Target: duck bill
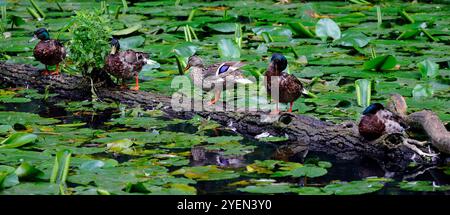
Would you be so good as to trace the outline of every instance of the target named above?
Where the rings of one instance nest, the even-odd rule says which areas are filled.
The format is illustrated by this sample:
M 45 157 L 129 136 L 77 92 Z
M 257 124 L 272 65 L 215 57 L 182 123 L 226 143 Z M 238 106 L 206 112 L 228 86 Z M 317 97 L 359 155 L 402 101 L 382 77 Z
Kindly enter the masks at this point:
M 35 34 L 32 38 L 32 40 L 31 38 L 28 42 L 30 43 L 38 39 L 36 35 Z
M 117 50 L 118 49 L 114 46 L 112 46 L 110 54 L 113 54 L 111 55 L 116 54 Z
M 190 70 L 188 69 L 192 66 L 188 65 L 184 68 L 183 72 L 186 72 L 188 70 Z

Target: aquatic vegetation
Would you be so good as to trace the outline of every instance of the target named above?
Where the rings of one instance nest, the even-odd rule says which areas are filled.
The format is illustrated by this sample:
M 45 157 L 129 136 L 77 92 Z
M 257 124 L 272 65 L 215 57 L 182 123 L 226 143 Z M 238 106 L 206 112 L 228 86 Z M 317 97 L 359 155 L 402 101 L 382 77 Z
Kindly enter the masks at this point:
M 169 95 L 178 90 L 171 87 L 171 81 L 178 76 L 188 76 L 183 71 L 192 55 L 200 55 L 207 65 L 220 60 L 246 61 L 246 66 L 241 68 L 245 77 L 262 77 L 273 53 L 282 53 L 289 63 L 285 72 L 301 79 L 305 88 L 317 97 L 302 97 L 293 104 L 293 112 L 337 123 L 359 119 L 364 109 L 371 103 L 384 103 L 391 93 L 398 93 L 405 97 L 410 111 L 429 109 L 435 112 L 446 125 L 450 122 L 449 97 L 450 70 L 448 53 L 450 37 L 449 29 L 449 5 L 391 1 L 375 6 L 363 1 L 342 1 L 278 4 L 268 0 L 258 1 L 152 1 L 140 2 L 72 0 L 51 3 L 35 0 L 30 1 L 7 1 L 6 6 L 1 5 L 0 38 L 0 60 L 10 63 L 23 63 L 44 68 L 32 58 L 34 45 L 27 41 L 36 28 L 46 27 L 52 37 L 61 41 L 68 49 L 68 57 L 62 68 L 64 73 L 79 74 L 103 68 L 105 58 L 111 50 L 110 41 L 112 36 L 119 38 L 121 48 L 147 53 L 160 65 L 145 65 L 139 74 L 140 90 Z M 247 138 L 233 131 L 233 125 L 221 125 L 210 119 L 199 116 L 184 120 L 168 118 L 160 108 L 149 111 L 107 101 L 65 101 L 50 93 L 41 93 L 33 89 L 13 89 L 3 86 L 0 90 L 0 194 L 63 194 L 86 195 L 172 194 L 185 195 L 220 193 L 296 194 L 301 195 L 349 195 L 417 192 L 419 194 L 448 191 L 448 179 L 439 184 L 429 174 L 423 174 L 409 181 L 389 180 L 382 178 L 366 178 L 367 174 L 383 177 L 377 166 L 370 166 L 358 160 L 345 161 L 328 157 L 322 153 L 309 152 L 303 157 L 291 157 L 285 161 L 273 156 L 278 146 L 290 141 L 286 136 L 267 136 L 256 139 Z M 236 100 L 238 105 L 264 100 L 263 108 L 271 109 L 261 83 L 249 84 L 249 99 L 235 98 L 234 92 L 223 92 L 222 100 Z M 192 160 L 196 147 L 204 149 L 204 159 Z M 224 159 L 235 159 L 239 167 L 222 164 Z M 448 175 L 449 167 L 433 169 Z M 236 94 L 243 93 L 241 88 Z

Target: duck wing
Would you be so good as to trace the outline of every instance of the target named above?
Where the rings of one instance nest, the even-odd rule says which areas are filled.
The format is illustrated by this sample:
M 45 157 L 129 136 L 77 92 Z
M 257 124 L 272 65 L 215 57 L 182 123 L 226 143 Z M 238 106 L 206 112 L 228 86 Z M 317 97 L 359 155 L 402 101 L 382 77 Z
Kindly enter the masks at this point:
M 299 98 L 302 94 L 304 90 L 302 83 L 294 75 L 285 73 L 282 73 L 279 78 L 280 78 L 279 83 L 279 102 L 284 103 L 292 102 Z

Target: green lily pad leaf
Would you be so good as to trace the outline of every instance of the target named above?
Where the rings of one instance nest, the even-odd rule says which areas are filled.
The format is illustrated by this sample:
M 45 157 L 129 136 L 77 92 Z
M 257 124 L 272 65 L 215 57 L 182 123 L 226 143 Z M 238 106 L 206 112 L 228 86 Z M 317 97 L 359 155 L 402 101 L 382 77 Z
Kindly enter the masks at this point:
M 207 140 L 208 143 L 222 143 L 233 142 L 240 141 L 244 138 L 240 136 L 220 136 L 218 137 L 208 137 Z
M 318 161 L 317 165 L 320 167 L 325 168 L 327 169 L 332 167 L 332 164 L 330 162 L 326 161 Z
M 0 102 L 7 103 L 26 103 L 31 101 L 32 100 L 28 98 L 18 97 L 17 98 L 17 93 L 12 91 L 8 91 L 6 90 L 0 89 Z
M 107 143 L 106 149 L 110 152 L 120 153 L 125 154 L 134 154 L 134 149 L 132 148 L 133 142 L 129 139 L 122 139 Z
M 150 192 L 150 195 L 194 195 L 198 194 L 196 188 L 186 184 L 170 184 L 166 187 L 156 186 L 148 186 L 144 187 Z
M 0 125 L 0 134 L 1 134 L 3 135 L 14 131 L 13 127 L 10 125 Z
M 328 192 L 333 193 L 336 195 L 357 195 L 375 192 L 383 188 L 385 184 L 378 182 L 371 182 L 364 180 L 360 180 L 362 181 L 343 182 L 339 182 L 333 183 L 328 185 L 323 188 L 325 192 Z
M 433 62 L 429 59 L 427 59 L 423 61 L 418 63 L 417 65 L 422 76 L 422 78 L 435 78 L 438 74 L 439 66 L 437 63 Z
M 2 192 L 0 192 L 0 194 L 7 195 L 55 195 L 59 194 L 59 189 L 60 189 L 59 185 L 55 184 L 48 183 L 42 182 L 30 182 L 26 183 L 22 183 L 20 184 L 5 190 Z
M 328 192 L 321 188 L 315 187 L 301 187 L 299 188 L 293 188 L 294 192 L 298 193 L 300 195 L 330 195 L 333 193 L 328 191 Z
M 112 34 L 112 35 L 117 36 L 122 36 L 131 34 L 137 31 L 142 28 L 142 25 L 140 24 L 136 24 L 138 25 L 134 25 L 128 28 L 117 31 L 113 31 Z
M 351 31 L 353 32 L 347 32 L 343 33 L 342 38 L 339 39 L 335 41 L 338 44 L 343 46 L 352 47 L 357 47 L 361 48 L 365 46 L 370 42 L 370 38 L 368 37 L 364 34 L 360 32 L 355 32 Z
M 226 33 L 235 32 L 236 26 L 236 24 L 234 23 L 217 23 L 213 24 L 208 24 L 207 26 L 212 29 L 216 31 Z
M 229 39 L 221 39 L 218 43 L 218 48 L 221 58 L 226 59 L 239 59 L 241 55 L 240 50 L 236 43 L 233 41 Z
M 373 59 L 364 63 L 364 70 L 371 70 L 380 71 L 393 69 L 397 65 L 397 61 L 395 57 L 391 55 L 383 55 L 385 56 L 380 56 Z
M 257 146 L 253 146 L 243 145 L 237 142 L 225 142 L 223 143 L 218 143 L 213 145 L 209 145 L 205 147 L 205 148 L 209 150 L 213 150 L 222 151 L 220 152 L 224 155 L 244 155 L 253 152 L 253 151 L 256 147 Z
M 290 138 L 283 136 L 284 137 L 270 136 L 268 137 L 263 137 L 259 139 L 259 141 L 266 142 L 281 142 L 286 141 Z
M 18 27 L 25 24 L 26 23 L 24 19 L 22 17 L 14 15 L 10 15 L 9 17 L 8 15 L 8 22 L 17 27 Z
M 359 79 L 355 81 L 356 93 L 357 97 L 357 101 L 358 105 L 365 108 L 366 107 L 370 104 L 371 100 L 371 81 L 366 79 Z
M 314 33 L 304 26 L 302 23 L 297 22 L 295 23 L 289 23 L 289 25 L 291 28 L 296 34 L 297 35 L 301 37 L 309 38 L 313 38 L 315 37 Z
M 276 160 L 266 160 L 262 161 L 256 160 L 255 163 L 247 165 L 246 168 L 247 172 L 251 172 L 249 173 L 255 172 L 259 174 L 272 174 L 274 169 L 276 168 L 276 166 L 281 164 L 285 162 L 284 161 Z
M 203 181 L 222 180 L 235 178 L 239 177 L 239 174 L 234 172 L 234 171 L 229 170 L 225 170 L 217 168 L 217 166 L 210 165 L 208 166 L 207 166 L 184 167 L 173 172 L 172 171 L 172 175 L 184 175 L 185 177 L 199 181 Z
M 162 128 L 168 126 L 166 125 L 176 124 L 180 123 L 180 121 L 172 120 L 161 120 L 151 117 L 123 117 L 121 118 L 117 118 L 112 120 L 111 124 L 113 125 L 120 124 L 125 125 L 132 128 L 143 128 L 147 129 Z
M 50 118 L 43 118 L 36 114 L 21 112 L 12 112 L 6 111 L 8 112 L 0 112 L 0 124 L 7 125 L 21 124 L 24 125 L 47 125 L 57 123 L 59 122 L 59 120 Z
M 425 85 L 417 84 L 412 91 L 412 94 L 413 98 L 417 99 L 424 98 L 432 97 L 434 92 L 432 88 L 428 85 Z
M 272 174 L 272 177 L 283 177 L 287 176 L 298 177 L 304 177 L 313 178 L 322 176 L 327 174 L 327 170 L 325 168 L 313 166 L 314 165 L 306 165 L 287 171 L 282 171 Z
M 16 133 L 14 133 L 0 143 L 0 148 L 16 148 L 33 142 L 37 139 L 37 135 L 28 133 L 18 132 Z
M 0 165 L 0 190 L 4 189 L 5 188 L 11 187 L 16 185 L 19 184 L 18 176 L 15 174 L 15 170 L 13 167 L 2 165 Z
M 143 45 L 145 41 L 145 38 L 142 36 L 133 36 L 131 37 L 120 39 L 120 48 L 124 50 L 128 49 L 132 49 L 137 48 Z
M 265 194 L 272 194 L 289 193 L 294 192 L 294 190 L 290 184 L 282 183 L 274 183 L 272 184 L 254 185 L 245 187 L 243 188 L 238 188 L 239 191 L 244 192 L 252 193 Z
M 117 161 L 112 159 L 109 159 L 104 161 L 100 160 L 93 160 L 87 161 L 81 164 L 79 168 L 81 170 L 86 170 L 91 171 L 99 168 L 103 168 L 114 167 L 118 165 L 118 163 Z
M 332 20 L 328 18 L 323 18 L 325 19 L 320 19 L 316 25 L 316 29 L 315 32 L 318 37 L 325 41 L 328 37 L 330 37 L 334 39 L 332 40 L 336 40 L 341 38 L 341 32 L 339 26 Z
M 429 192 L 443 191 L 447 191 L 450 190 L 450 186 L 449 185 L 441 186 L 435 185 L 433 182 L 429 181 L 412 181 L 408 182 L 404 181 L 404 182 L 399 183 L 400 189 L 410 191 Z
M 38 177 L 38 178 L 44 175 L 44 173 L 28 162 L 25 161 L 21 163 L 21 164 L 15 171 L 15 173 L 21 180 L 26 179 L 32 179 Z

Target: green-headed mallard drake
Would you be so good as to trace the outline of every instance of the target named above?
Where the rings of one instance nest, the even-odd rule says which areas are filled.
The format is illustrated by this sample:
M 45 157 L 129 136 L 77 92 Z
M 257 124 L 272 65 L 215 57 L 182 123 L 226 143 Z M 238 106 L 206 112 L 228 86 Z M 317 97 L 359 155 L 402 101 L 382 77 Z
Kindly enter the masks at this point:
M 401 118 L 395 114 L 385 109 L 383 105 L 379 103 L 374 103 L 369 106 L 363 111 L 361 119 L 358 126 L 359 132 L 361 136 L 368 140 L 374 140 L 380 137 L 385 134 L 392 134 L 397 133 L 404 134 L 404 132 L 407 127 Z
M 272 96 L 272 98 L 276 103 L 276 109 L 270 113 L 277 114 L 281 111 L 279 111 L 278 103 L 290 103 L 290 107 L 288 111 L 292 112 L 293 103 L 302 95 L 306 95 L 307 91 L 303 87 L 302 83 L 293 75 L 283 72 L 286 68 L 288 63 L 286 58 L 282 54 L 274 53 L 271 58 L 271 60 L 267 70 L 265 73 L 265 79 L 267 94 Z M 272 84 L 278 84 L 278 96 L 275 91 L 273 96 L 272 94 L 272 90 L 277 90 L 277 88 Z
M 104 70 L 118 79 L 122 79 L 122 86 L 125 86 L 124 82 L 126 78 L 127 79 L 135 78 L 136 84 L 132 89 L 135 90 L 139 90 L 139 82 L 138 75 L 141 70 L 145 64 L 149 64 L 154 61 L 149 59 L 149 55 L 145 53 L 141 52 L 137 52 L 132 50 L 120 51 L 120 44 L 118 39 L 114 38 L 111 41 L 111 53 L 106 57 Z
M 34 37 L 30 41 L 30 42 L 37 39 L 41 40 L 37 44 L 34 49 L 34 55 L 35 59 L 39 61 L 45 65 L 46 69 L 42 74 L 47 75 L 59 75 L 59 64 L 65 59 L 66 55 L 66 51 L 62 43 L 57 40 L 51 39 L 48 31 L 44 28 L 38 28 L 34 33 Z M 48 71 L 47 66 L 52 66 L 56 64 L 56 69 L 52 72 Z
M 243 62 L 232 62 L 232 61 L 216 63 L 208 66 L 205 66 L 201 58 L 197 56 L 191 56 L 188 60 L 187 66 L 185 67 L 185 71 L 191 68 L 189 75 L 195 86 L 200 88 L 205 91 L 215 90 L 215 97 L 209 103 L 209 105 L 215 104 L 220 98 L 221 93 L 222 89 L 225 89 L 237 83 L 246 84 L 254 83 L 244 77 L 240 68 L 245 65 Z M 217 87 L 222 84 L 223 87 Z

